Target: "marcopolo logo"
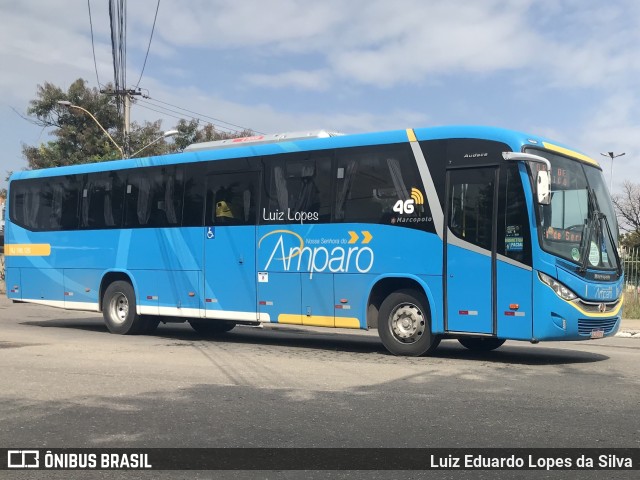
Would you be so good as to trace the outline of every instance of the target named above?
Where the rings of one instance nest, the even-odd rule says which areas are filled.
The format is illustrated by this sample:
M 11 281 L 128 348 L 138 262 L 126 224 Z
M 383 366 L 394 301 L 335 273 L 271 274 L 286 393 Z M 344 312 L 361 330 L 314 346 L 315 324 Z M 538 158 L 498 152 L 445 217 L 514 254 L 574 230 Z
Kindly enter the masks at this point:
M 354 245 L 354 236 L 351 231 L 348 238 L 337 239 L 333 238 L 305 239 L 300 235 L 290 230 L 274 230 L 261 237 L 258 244 L 259 249 L 264 247 L 269 252 L 268 260 L 262 269 L 266 271 L 270 268 L 279 268 L 287 272 L 324 272 L 328 271 L 334 273 L 349 272 L 368 273 L 373 266 L 375 257 L 373 250 L 369 246 Z M 372 237 L 367 231 L 363 238 L 362 244 L 368 243 Z M 355 234 L 355 239 L 360 238 Z

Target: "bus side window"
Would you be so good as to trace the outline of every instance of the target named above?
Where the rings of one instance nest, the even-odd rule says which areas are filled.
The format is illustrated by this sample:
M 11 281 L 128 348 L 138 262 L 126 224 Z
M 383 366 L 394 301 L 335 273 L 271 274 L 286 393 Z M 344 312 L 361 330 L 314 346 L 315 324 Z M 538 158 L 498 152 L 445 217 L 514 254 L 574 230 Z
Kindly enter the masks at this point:
M 205 176 L 199 163 L 194 165 L 188 165 L 184 166 L 184 193 L 182 210 L 182 226 L 188 227 L 195 226 L 203 226 L 205 183 Z
M 257 174 L 253 171 L 243 173 L 215 173 L 208 176 L 206 194 L 206 225 L 254 225 L 256 217 L 255 196 L 257 181 Z
M 417 204 L 411 212 L 395 213 L 393 208 L 400 201 L 405 202 L 411 198 L 411 192 L 417 190 L 424 195 L 424 190 L 409 145 L 382 145 L 384 146 L 348 148 L 337 151 L 337 162 L 335 208 L 335 221 L 354 222 L 365 222 L 387 224 L 394 224 L 399 216 L 408 217 L 425 216 L 425 209 L 423 203 Z M 426 222 L 410 222 L 401 224 L 413 228 L 426 228 Z
M 497 253 L 530 266 L 532 265 L 529 219 L 527 213 L 527 207 L 522 184 L 517 164 L 507 164 L 502 167 L 500 182 L 498 219 L 498 232 Z
M 124 183 L 120 172 L 115 171 L 113 172 L 108 172 L 89 174 L 87 176 L 81 192 L 80 227 L 88 229 L 121 228 L 122 220 L 122 207 L 123 189 Z
M 262 223 L 308 223 L 329 222 L 331 216 L 332 198 L 331 179 L 332 157 L 331 152 L 293 153 L 264 157 L 264 178 L 261 219 Z

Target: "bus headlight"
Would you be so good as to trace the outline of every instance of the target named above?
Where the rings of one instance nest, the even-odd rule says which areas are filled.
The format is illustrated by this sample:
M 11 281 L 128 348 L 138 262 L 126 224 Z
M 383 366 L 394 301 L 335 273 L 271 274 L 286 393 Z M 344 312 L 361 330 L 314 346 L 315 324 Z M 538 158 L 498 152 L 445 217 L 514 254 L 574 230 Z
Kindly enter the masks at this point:
M 547 275 L 541 272 L 537 272 L 541 281 L 552 288 L 558 296 L 567 301 L 573 300 L 577 298 L 576 294 L 563 284 Z

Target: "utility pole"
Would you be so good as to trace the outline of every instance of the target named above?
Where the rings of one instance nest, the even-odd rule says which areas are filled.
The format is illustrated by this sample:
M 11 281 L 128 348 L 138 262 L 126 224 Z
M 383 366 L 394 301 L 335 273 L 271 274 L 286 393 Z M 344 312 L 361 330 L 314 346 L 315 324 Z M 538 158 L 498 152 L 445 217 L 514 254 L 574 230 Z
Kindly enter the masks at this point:
M 130 117 L 131 101 L 133 96 L 140 96 L 142 93 L 133 89 L 124 89 L 120 90 L 101 90 L 100 93 L 117 96 L 123 96 L 123 106 L 124 110 L 123 115 L 123 148 L 125 157 L 128 157 L 130 153 L 130 145 L 129 140 L 131 120 Z

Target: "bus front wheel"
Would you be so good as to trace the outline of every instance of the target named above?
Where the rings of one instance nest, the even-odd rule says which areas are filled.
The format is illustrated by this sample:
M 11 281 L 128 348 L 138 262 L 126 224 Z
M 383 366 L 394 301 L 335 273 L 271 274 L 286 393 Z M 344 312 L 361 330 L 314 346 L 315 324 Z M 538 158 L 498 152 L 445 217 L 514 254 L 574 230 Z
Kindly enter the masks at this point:
M 132 334 L 145 333 L 147 330 L 147 318 L 138 316 L 136 312 L 136 303 L 134 290 L 130 283 L 123 281 L 115 281 L 109 285 L 105 291 L 102 304 L 104 321 L 109 331 L 116 334 Z
M 378 332 L 384 346 L 393 354 L 404 356 L 418 356 L 430 353 L 438 346 L 440 339 L 432 334 L 427 299 L 421 294 L 412 290 L 400 290 L 390 294 L 382 303 L 379 311 L 378 322 Z

